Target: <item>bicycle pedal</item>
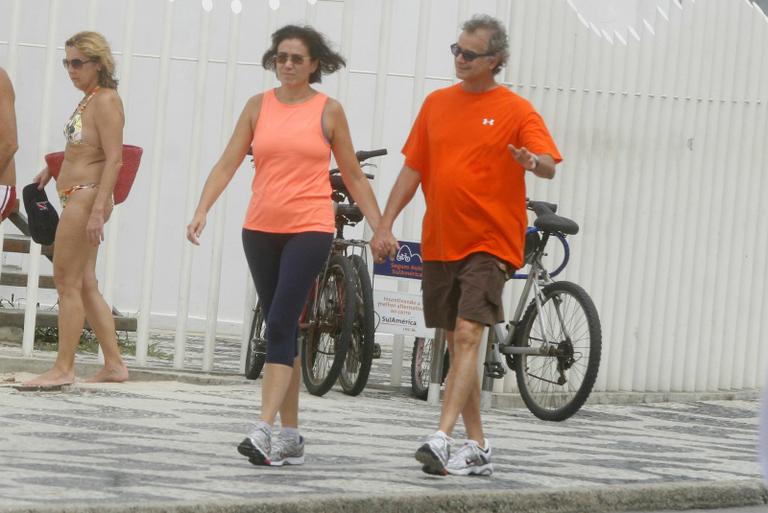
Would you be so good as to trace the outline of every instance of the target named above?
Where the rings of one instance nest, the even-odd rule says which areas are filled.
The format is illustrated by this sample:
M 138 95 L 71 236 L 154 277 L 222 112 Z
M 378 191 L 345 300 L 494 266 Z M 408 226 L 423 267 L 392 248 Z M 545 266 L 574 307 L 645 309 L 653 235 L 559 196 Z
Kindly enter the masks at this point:
M 373 359 L 377 359 L 381 358 L 381 347 L 379 343 L 374 343 L 373 351 L 373 355 L 372 357 Z
M 486 376 L 490 377 L 494 379 L 499 379 L 505 376 L 506 372 L 503 366 L 500 362 L 485 362 L 484 364 Z

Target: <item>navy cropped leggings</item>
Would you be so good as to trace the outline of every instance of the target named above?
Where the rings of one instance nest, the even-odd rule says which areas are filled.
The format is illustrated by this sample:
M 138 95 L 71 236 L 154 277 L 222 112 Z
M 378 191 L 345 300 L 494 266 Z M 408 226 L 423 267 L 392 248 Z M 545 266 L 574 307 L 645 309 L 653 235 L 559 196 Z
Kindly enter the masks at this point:
M 306 232 L 285 234 L 279 233 L 270 233 L 243 229 L 242 236 L 245 254 L 266 321 L 266 333 L 267 345 L 266 362 L 293 366 L 294 360 L 298 353 L 297 337 L 298 333 L 298 321 L 313 281 L 322 269 L 329 254 L 333 238 L 333 233 L 315 232 Z

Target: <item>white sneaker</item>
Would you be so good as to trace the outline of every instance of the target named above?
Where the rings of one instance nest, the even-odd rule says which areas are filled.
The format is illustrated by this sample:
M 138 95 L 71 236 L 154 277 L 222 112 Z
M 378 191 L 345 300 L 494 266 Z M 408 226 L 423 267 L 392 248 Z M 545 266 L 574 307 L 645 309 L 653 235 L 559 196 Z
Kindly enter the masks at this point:
M 284 436 L 282 431 L 272 445 L 270 456 L 270 465 L 274 466 L 291 465 L 299 465 L 304 464 L 304 438 L 300 434 L 298 437 Z
M 425 441 L 416 452 L 415 457 L 423 466 L 422 469 L 425 473 L 437 475 L 447 475 L 446 466 L 450 457 L 450 444 L 454 441 L 441 431 L 438 431 L 427 437 Z
M 447 472 L 453 475 L 477 475 L 490 476 L 493 472 L 493 467 L 491 461 L 491 457 L 492 453 L 489 441 L 485 438 L 485 448 L 482 448 L 475 440 L 467 440 L 461 448 L 452 455 L 446 466 Z
M 247 437 L 238 445 L 238 452 L 244 456 L 246 456 L 253 465 L 270 465 L 270 459 L 272 431 L 271 426 L 263 421 L 258 421 L 251 429 Z

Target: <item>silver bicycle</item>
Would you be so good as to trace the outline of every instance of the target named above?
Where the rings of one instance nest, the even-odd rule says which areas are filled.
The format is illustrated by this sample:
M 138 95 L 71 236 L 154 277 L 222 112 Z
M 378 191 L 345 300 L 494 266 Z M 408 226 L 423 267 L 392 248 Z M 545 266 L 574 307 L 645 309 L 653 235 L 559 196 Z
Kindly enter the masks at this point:
M 577 234 L 580 227 L 573 221 L 555 214 L 557 205 L 545 202 L 528 201 L 527 207 L 537 215 L 534 225 L 526 232 L 525 263 L 530 266 L 528 274 L 514 274 L 512 278 L 526 280 L 517 305 L 510 321 L 492 327 L 489 336 L 489 344 L 485 364 L 485 376 L 490 379 L 502 379 L 509 368 L 515 371 L 518 388 L 524 403 L 533 414 L 542 420 L 559 421 L 567 419 L 579 410 L 587 400 L 597 377 L 601 355 L 601 328 L 597 309 L 585 290 L 573 282 L 553 280 L 567 265 L 571 253 L 565 236 Z M 562 263 L 550 273 L 543 262 L 548 244 L 553 238 L 561 243 L 564 251 Z M 414 345 L 413 362 L 434 361 L 431 355 L 415 353 L 433 349 L 435 345 L 417 341 Z M 412 374 L 414 391 L 425 397 L 423 380 L 426 373 L 422 367 Z

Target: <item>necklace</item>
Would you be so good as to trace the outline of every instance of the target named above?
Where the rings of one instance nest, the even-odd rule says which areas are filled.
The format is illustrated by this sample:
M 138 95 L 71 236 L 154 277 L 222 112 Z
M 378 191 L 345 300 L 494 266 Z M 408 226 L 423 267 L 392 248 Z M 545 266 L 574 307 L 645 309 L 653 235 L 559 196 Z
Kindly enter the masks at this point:
M 87 105 L 92 98 L 101 88 L 101 87 L 97 85 L 91 93 L 86 96 L 78 105 L 77 112 L 81 114 L 84 110 Z

